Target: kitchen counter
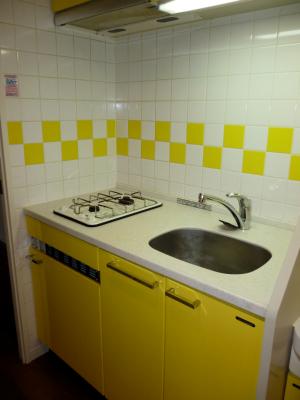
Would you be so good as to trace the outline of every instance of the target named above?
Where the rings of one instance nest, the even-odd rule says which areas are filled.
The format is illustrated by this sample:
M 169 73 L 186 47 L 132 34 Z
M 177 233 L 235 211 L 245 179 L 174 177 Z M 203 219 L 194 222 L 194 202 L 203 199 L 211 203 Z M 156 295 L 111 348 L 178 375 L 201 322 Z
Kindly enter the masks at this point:
M 219 221 L 224 215 L 178 204 L 168 201 L 163 201 L 163 206 L 152 210 L 96 227 L 87 227 L 54 214 L 52 210 L 65 203 L 65 199 L 26 207 L 24 213 L 32 217 L 103 249 L 171 278 L 265 318 L 267 309 L 279 272 L 282 267 L 293 232 L 291 230 L 253 222 L 251 229 L 247 231 L 235 230 L 226 230 Z M 204 229 L 256 244 L 266 248 L 272 253 L 272 257 L 264 266 L 250 273 L 234 275 L 229 275 L 208 270 L 177 259 L 160 252 L 150 247 L 148 243 L 150 239 L 170 230 L 187 227 Z M 232 217 L 228 216 L 228 220 Z

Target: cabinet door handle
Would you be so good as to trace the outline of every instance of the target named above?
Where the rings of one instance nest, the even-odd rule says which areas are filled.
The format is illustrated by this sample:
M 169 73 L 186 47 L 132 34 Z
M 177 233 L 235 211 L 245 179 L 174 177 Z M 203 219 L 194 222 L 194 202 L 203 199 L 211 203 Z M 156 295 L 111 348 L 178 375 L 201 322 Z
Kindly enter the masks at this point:
M 177 295 L 175 292 L 175 288 L 171 288 L 165 292 L 166 296 L 171 298 L 193 309 L 195 309 L 201 304 L 200 300 L 197 299 L 193 301 L 191 301 L 187 299 Z
M 147 287 L 151 289 L 153 289 L 159 286 L 159 282 L 158 281 L 150 282 L 145 281 L 130 274 L 124 271 L 119 268 L 116 262 L 112 261 L 107 263 L 107 267 L 112 270 L 118 273 Z
M 30 259 L 31 262 L 37 264 L 41 264 L 44 262 L 40 259 L 36 259 L 34 255 L 33 254 L 29 254 L 25 257 L 29 259 Z

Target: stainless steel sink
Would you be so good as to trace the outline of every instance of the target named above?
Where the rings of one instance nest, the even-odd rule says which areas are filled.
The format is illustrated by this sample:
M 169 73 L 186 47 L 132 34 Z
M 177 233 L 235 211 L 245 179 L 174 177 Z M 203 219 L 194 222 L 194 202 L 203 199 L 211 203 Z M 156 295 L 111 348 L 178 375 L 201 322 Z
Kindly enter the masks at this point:
M 266 263 L 272 256 L 268 250 L 262 247 L 246 242 L 211 232 L 198 229 L 185 228 L 173 230 L 160 235 L 150 240 L 149 244 L 152 248 L 176 258 L 201 267 L 222 273 L 231 274 L 239 274 L 248 273 L 257 269 Z

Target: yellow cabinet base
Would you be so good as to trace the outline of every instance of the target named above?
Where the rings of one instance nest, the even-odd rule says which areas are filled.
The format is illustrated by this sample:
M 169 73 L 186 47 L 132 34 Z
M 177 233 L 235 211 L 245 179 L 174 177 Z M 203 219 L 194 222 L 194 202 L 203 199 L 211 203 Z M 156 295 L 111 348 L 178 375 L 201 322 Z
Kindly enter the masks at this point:
M 300 400 L 300 378 L 297 377 L 290 373 L 289 372 L 286 387 L 286 388 L 284 400 Z

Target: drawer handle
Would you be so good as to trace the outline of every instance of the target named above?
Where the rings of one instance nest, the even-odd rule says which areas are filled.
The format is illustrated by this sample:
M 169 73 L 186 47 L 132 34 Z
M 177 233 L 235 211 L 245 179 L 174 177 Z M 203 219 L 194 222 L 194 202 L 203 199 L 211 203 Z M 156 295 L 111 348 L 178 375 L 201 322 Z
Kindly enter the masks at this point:
M 150 282 L 145 281 L 130 274 L 122 270 L 117 266 L 116 262 L 112 261 L 112 262 L 107 263 L 107 267 L 112 270 L 126 277 L 147 287 L 151 289 L 153 289 L 159 286 L 159 282 L 158 281 Z
M 177 295 L 175 292 L 175 288 L 169 288 L 171 289 L 167 290 L 165 294 L 169 297 L 189 307 L 193 309 L 196 309 L 201 304 L 200 300 L 189 301 L 188 299 L 182 297 Z
M 40 259 L 36 259 L 34 255 L 33 254 L 29 254 L 25 257 L 29 259 L 30 259 L 31 262 L 35 264 L 41 264 L 44 262 Z
M 292 386 L 299 390 L 300 390 L 300 386 L 297 384 L 293 383 Z

